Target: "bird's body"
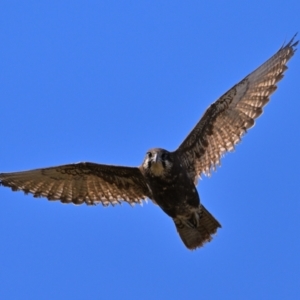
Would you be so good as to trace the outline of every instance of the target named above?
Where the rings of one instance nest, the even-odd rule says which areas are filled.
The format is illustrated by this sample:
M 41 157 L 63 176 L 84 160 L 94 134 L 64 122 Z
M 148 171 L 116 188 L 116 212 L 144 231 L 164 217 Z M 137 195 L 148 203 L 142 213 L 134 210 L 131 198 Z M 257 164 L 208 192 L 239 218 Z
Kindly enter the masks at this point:
M 190 210 L 198 208 L 200 202 L 198 194 L 194 184 L 187 172 L 175 154 L 163 149 L 158 148 L 156 149 L 152 149 L 148 151 L 144 162 L 140 168 L 142 173 L 143 174 L 152 193 L 152 198 L 163 210 L 168 215 L 173 218 L 180 214 L 184 215 L 190 212 Z M 149 154 L 153 156 L 157 155 L 158 158 L 156 162 L 149 162 Z M 164 166 L 164 161 L 160 159 L 163 153 L 166 157 L 167 165 Z
M 59 200 L 64 203 L 68 203 L 93 205 L 100 203 L 104 205 L 117 204 L 123 201 L 133 204 L 140 203 L 142 199 L 149 198 L 161 208 L 167 215 L 171 217 L 184 244 L 190 249 L 194 249 L 211 240 L 213 235 L 221 225 L 203 206 L 196 188 L 197 178 L 203 174 L 210 174 L 211 170 L 220 164 L 220 158 L 227 152 L 232 150 L 242 137 L 254 124 L 254 120 L 261 114 L 271 95 L 276 89 L 277 82 L 282 79 L 284 72 L 287 68 L 286 64 L 296 51 L 295 47 L 298 43 L 292 39 L 289 43 L 282 47 L 271 58 L 233 87 L 208 108 L 203 116 L 177 150 L 170 152 L 160 148 L 150 149 L 140 167 L 115 166 L 91 163 L 82 163 L 18 172 L 0 174 L 0 185 L 11 187 L 14 190 L 22 190 L 26 193 L 31 193 L 36 197 L 45 197 L 51 200 Z
M 187 170 L 182 163 L 176 152 L 170 152 L 164 149 L 159 148 L 155 148 L 149 150 L 143 163 L 140 169 L 146 180 L 148 186 L 151 192 L 153 201 L 168 215 L 173 219 L 178 232 L 186 246 L 191 249 L 196 248 L 209 239 L 210 239 L 212 234 L 216 233 L 217 228 L 221 226 L 215 218 L 207 212 L 200 202 L 200 198 L 194 183 L 193 178 L 190 178 Z

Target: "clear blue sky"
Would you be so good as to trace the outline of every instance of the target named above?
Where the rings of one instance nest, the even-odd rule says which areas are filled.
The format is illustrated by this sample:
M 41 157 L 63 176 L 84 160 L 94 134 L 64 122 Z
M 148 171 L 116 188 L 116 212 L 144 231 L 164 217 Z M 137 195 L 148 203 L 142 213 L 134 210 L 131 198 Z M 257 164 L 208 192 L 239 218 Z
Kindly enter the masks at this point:
M 9 1 L 0 2 L 0 93 L 1 98 L 0 121 L 1 135 L 0 172 L 16 171 L 83 161 L 136 166 L 140 164 L 148 148 L 159 146 L 173 151 L 193 127 L 208 106 L 228 89 L 271 56 L 300 29 L 299 1 L 149 1 Z M 198 187 L 202 201 L 223 226 L 211 243 L 196 251 L 187 250 L 177 235 L 172 221 L 156 206 L 150 203 L 132 208 L 126 204 L 116 207 L 62 205 L 0 188 L 0 299 L 296 299 L 300 292 L 300 186 L 299 182 L 300 154 L 300 52 L 289 62 L 289 69 L 255 127 L 249 131 L 234 153 L 223 158 L 221 167 L 209 178 L 204 178 Z

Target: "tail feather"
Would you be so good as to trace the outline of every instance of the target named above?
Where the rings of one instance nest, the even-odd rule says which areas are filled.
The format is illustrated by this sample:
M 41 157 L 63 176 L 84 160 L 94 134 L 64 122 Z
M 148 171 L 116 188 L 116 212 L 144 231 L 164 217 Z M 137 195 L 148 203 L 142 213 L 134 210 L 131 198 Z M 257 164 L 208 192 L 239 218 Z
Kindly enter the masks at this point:
M 193 228 L 181 222 L 179 223 L 174 220 L 177 230 L 183 242 L 187 248 L 191 249 L 195 249 L 202 246 L 207 242 L 210 242 L 212 239 L 212 235 L 216 233 L 218 228 L 222 228 L 221 227 L 220 223 L 208 212 L 202 204 L 201 209 L 202 211 L 198 226 Z

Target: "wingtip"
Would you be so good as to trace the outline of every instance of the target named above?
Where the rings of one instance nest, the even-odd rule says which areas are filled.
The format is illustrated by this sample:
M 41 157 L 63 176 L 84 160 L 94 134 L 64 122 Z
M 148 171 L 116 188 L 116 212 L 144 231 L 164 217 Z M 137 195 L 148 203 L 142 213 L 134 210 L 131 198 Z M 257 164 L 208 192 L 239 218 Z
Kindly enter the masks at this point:
M 294 49 L 298 44 L 299 42 L 299 40 L 295 41 L 295 39 L 298 34 L 298 32 L 296 32 L 292 38 L 288 43 L 284 43 L 282 47 L 280 48 L 285 48 L 289 47 L 293 48 L 294 51 L 298 50 L 296 49 Z

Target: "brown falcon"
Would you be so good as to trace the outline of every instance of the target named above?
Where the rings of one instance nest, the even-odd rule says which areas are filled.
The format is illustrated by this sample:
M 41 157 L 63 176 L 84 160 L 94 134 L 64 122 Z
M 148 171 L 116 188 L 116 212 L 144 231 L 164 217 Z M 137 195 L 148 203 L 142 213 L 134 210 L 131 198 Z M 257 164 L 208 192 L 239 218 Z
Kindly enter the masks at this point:
M 50 200 L 59 200 L 64 203 L 85 204 L 92 205 L 100 203 L 106 206 L 110 204 L 114 205 L 124 201 L 131 204 L 140 203 L 142 199 L 149 198 L 161 208 L 167 215 L 171 217 L 184 244 L 190 249 L 194 249 L 211 240 L 213 235 L 221 225 L 205 208 L 201 203 L 196 187 L 198 177 L 202 174 L 210 174 L 211 170 L 220 164 L 220 158 L 228 151 L 232 151 L 243 135 L 254 125 L 254 119 L 260 116 L 271 95 L 276 89 L 277 82 L 283 78 L 283 73 L 287 68 L 286 64 L 296 51 L 295 47 L 298 43 L 293 40 L 280 48 L 278 52 L 258 68 L 233 87 L 207 109 L 203 116 L 176 151 L 170 152 L 164 149 L 156 148 L 149 150 L 141 166 L 133 167 L 106 165 L 85 162 L 19 172 L 0 174 L 0 184 L 9 187 L 14 191 L 22 190 L 26 193 L 31 193 L 36 197 L 45 197 Z

